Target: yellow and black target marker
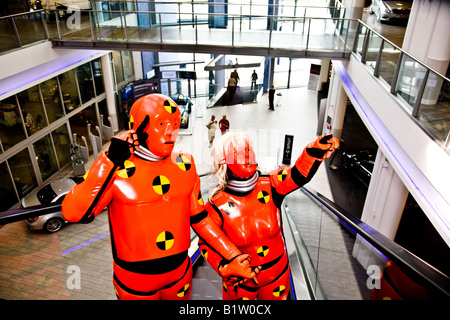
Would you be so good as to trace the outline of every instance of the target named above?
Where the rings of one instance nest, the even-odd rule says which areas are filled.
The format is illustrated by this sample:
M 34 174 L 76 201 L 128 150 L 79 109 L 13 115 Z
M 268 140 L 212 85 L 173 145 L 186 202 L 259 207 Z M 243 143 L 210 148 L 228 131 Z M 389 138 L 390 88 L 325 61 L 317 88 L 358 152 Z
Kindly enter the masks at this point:
M 257 249 L 257 255 L 261 257 L 263 257 L 267 256 L 268 252 L 269 252 L 269 248 L 266 246 L 262 246 Z
M 173 113 L 175 113 L 177 109 L 177 107 L 171 100 L 167 100 L 164 102 L 164 106 L 166 110 L 167 111 L 172 114 Z
M 288 173 L 286 169 L 283 169 L 283 170 L 279 172 L 277 176 L 279 181 L 284 181 L 286 178 Z
M 227 215 L 234 215 L 235 212 L 236 214 L 237 207 L 236 209 L 236 204 L 232 202 L 228 202 L 226 203 L 220 207 Z
M 176 158 L 176 162 L 179 168 L 184 171 L 188 171 L 191 167 L 191 160 L 187 157 L 183 155 L 178 155 Z
M 134 118 L 131 114 L 130 116 L 129 123 L 129 130 L 133 130 L 132 129 L 134 125 Z
M 167 231 L 163 231 L 165 232 L 160 233 L 157 238 L 156 241 L 157 247 L 162 250 L 168 250 L 173 246 L 174 242 L 174 238 L 173 234 Z
M 89 168 L 88 171 L 84 174 L 83 179 L 86 180 L 89 174 Z
M 270 200 L 270 196 L 268 192 L 263 190 L 259 192 L 257 196 L 259 202 L 263 203 L 264 204 L 268 203 Z
M 190 287 L 190 286 L 191 285 L 187 284 L 185 285 L 177 292 L 177 296 L 181 298 L 187 295 L 189 291 Z
M 122 178 L 130 178 L 134 174 L 136 169 L 134 163 L 128 160 L 126 160 L 123 167 L 119 168 L 118 172 L 117 170 L 117 175 L 121 177 Z
M 285 286 L 282 285 L 278 287 L 273 290 L 273 294 L 275 297 L 279 297 L 283 295 L 286 289 Z
M 202 256 L 207 260 L 208 255 L 208 251 L 206 249 L 202 249 L 201 252 Z
M 168 178 L 164 176 L 160 175 L 160 176 L 155 177 L 153 181 L 153 188 L 156 193 L 160 195 L 164 195 L 165 194 L 169 191 L 170 187 L 170 182 Z
M 200 205 L 204 205 L 204 203 L 201 192 L 199 192 L 198 198 L 198 202 Z

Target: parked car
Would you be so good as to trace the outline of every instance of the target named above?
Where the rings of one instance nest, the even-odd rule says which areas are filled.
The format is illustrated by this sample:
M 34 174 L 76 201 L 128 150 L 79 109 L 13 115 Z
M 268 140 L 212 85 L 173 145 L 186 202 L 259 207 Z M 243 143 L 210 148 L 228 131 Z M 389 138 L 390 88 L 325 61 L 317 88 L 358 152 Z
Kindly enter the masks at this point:
M 413 0 L 400 0 L 396 1 L 380 0 L 372 0 L 372 3 L 370 7 L 370 13 L 376 15 L 378 21 L 384 22 L 385 21 L 408 21 L 410 13 Z
M 59 179 L 52 182 L 29 194 L 22 199 L 21 203 L 24 208 L 32 206 L 54 203 L 61 203 L 66 195 L 72 188 L 75 184 L 81 182 L 83 178 L 71 177 L 68 177 Z M 62 215 L 61 211 L 26 219 L 27 224 L 31 230 L 44 230 L 51 233 L 59 231 L 67 222 Z
M 191 112 L 193 103 L 192 102 L 190 98 L 180 93 L 181 94 L 176 95 L 171 97 L 174 101 L 180 108 L 182 107 L 186 108 L 188 113 L 190 114 Z
M 342 167 L 344 171 L 355 177 L 367 187 L 368 187 L 370 182 L 374 166 L 376 155 L 376 151 L 372 149 L 360 148 L 354 148 L 343 152 L 341 160 Z
M 181 121 L 180 128 L 188 128 L 189 124 L 189 114 L 191 113 L 192 107 L 192 102 L 189 97 L 187 97 L 180 93 L 180 94 L 171 97 L 178 106 L 180 110 L 181 114 Z

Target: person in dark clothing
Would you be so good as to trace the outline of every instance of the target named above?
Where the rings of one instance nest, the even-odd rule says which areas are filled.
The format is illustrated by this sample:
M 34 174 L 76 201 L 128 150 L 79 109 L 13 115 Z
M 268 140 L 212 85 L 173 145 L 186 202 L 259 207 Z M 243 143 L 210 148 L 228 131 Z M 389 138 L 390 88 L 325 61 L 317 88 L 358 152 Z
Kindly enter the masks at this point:
M 269 110 L 275 111 L 274 106 L 274 98 L 275 92 L 274 85 L 272 84 L 270 89 L 269 90 L 268 96 L 269 100 Z
M 255 70 L 254 70 L 251 77 L 251 90 L 255 89 L 255 90 L 257 89 L 257 85 L 256 82 L 258 78 L 258 76 Z

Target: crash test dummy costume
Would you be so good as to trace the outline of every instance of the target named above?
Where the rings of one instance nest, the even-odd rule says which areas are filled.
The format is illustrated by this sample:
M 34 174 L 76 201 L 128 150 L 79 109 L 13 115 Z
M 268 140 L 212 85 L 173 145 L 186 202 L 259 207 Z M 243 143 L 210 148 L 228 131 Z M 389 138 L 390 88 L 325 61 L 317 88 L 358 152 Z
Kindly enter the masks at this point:
M 282 231 L 280 208 L 286 195 L 307 183 L 315 173 L 322 161 L 329 156 L 340 145 L 338 140 L 329 135 L 320 138 L 307 145 L 293 167 L 281 167 L 273 171 L 268 175 L 263 175 L 256 171 L 257 167 L 254 152 L 247 139 L 245 143 L 237 146 L 227 142 L 221 147 L 219 142 L 218 148 L 222 148 L 224 157 L 218 165 L 227 165 L 226 182 L 220 190 L 212 195 L 206 205 L 207 211 L 217 224 L 239 248 L 244 253 L 249 253 L 252 257 L 252 264 L 261 267 L 257 279 L 259 284 L 249 281 L 234 287 L 230 285 L 230 278 L 223 278 L 223 300 L 238 299 L 278 300 L 286 299 L 289 293 L 289 263 Z M 217 270 L 223 260 L 218 253 L 207 244 L 200 243 L 201 252 L 211 266 Z M 244 161 L 239 161 L 238 157 L 245 157 Z M 222 137 L 227 141 L 228 133 Z
M 211 220 L 204 208 L 200 190 L 200 182 L 192 157 L 188 154 L 172 153 L 179 127 L 181 116 L 177 105 L 168 97 L 158 94 L 151 94 L 136 100 L 130 111 L 130 130 L 112 138 L 108 151 L 100 154 L 85 176 L 85 180 L 70 191 L 63 201 L 62 212 L 66 220 L 74 222 L 90 222 L 107 206 L 108 212 L 113 261 L 113 281 L 118 299 L 189 299 L 192 285 L 192 270 L 188 250 L 190 246 L 190 225 L 196 231 L 200 238 L 220 252 L 228 261 L 220 271 L 225 274 L 240 274 L 246 278 L 254 277 L 255 273 L 249 268 L 249 255 L 242 255 L 238 249 Z

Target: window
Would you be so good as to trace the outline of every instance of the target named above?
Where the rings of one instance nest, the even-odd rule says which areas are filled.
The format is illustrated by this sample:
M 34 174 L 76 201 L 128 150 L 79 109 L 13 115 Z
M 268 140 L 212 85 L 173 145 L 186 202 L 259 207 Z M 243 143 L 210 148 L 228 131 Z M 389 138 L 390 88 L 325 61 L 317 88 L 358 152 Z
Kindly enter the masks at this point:
M 19 93 L 17 96 L 21 110 L 22 110 L 23 118 L 27 132 L 28 136 L 30 136 L 48 125 L 47 124 L 43 106 L 39 94 L 39 86 L 35 86 L 24 91 Z
M 33 189 L 37 186 L 37 182 L 36 177 L 33 170 L 31 159 L 29 154 L 28 149 L 25 149 L 8 159 L 8 163 L 10 167 L 11 172 L 13 176 L 15 185 L 19 196 L 21 198 L 27 194 Z
M 0 101 L 0 139 L 4 151 L 10 148 L 26 138 L 21 112 L 17 104 L 16 95 Z
M 69 164 L 70 160 L 70 155 L 69 151 L 70 141 L 68 132 L 66 124 L 62 126 L 53 131 L 52 134 L 53 142 L 55 147 L 56 153 L 60 168 L 64 167 L 65 165 Z
M 102 71 L 102 67 L 101 63 L 100 58 L 99 58 L 92 61 L 92 67 L 94 79 L 95 87 L 96 94 L 97 96 L 105 92 L 103 80 Z
M 34 143 L 33 146 L 40 173 L 43 181 L 47 180 L 50 176 L 58 171 L 58 169 L 55 157 L 52 146 L 52 142 L 49 134 Z
M 82 65 L 76 68 L 76 70 L 79 86 L 81 96 L 82 104 L 83 104 L 94 98 L 95 98 L 94 86 L 93 84 L 92 77 L 91 66 L 90 62 Z
M 58 77 L 61 88 L 63 99 L 65 110 L 67 114 L 80 106 L 80 100 L 77 86 L 76 81 L 75 70 L 71 70 L 59 76 Z
M 56 78 L 52 78 L 40 84 L 40 88 L 42 95 L 47 116 L 49 123 L 51 123 L 60 118 L 64 116 L 63 108 L 61 98 L 60 92 L 57 80 Z
M 18 201 L 16 192 L 15 192 L 13 184 L 7 167 L 6 162 L 0 164 L 0 211 L 6 211 Z M 16 187 L 18 186 L 16 183 Z

